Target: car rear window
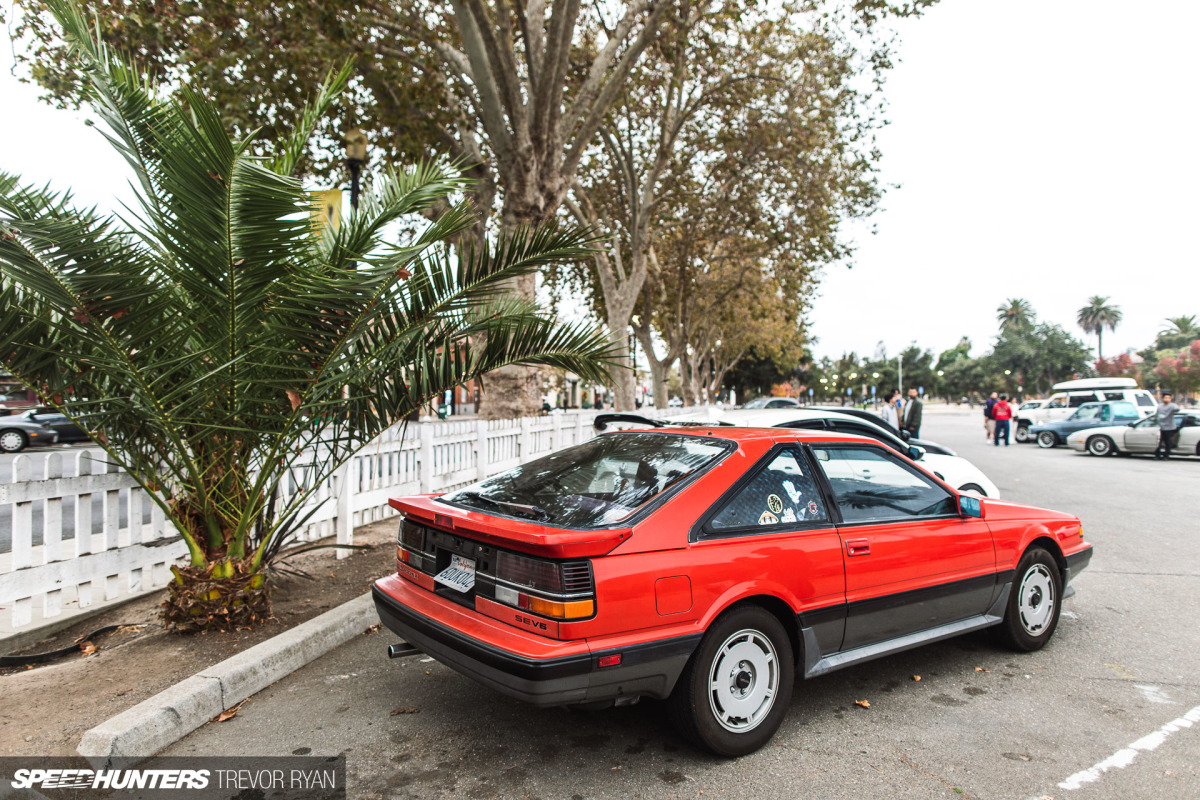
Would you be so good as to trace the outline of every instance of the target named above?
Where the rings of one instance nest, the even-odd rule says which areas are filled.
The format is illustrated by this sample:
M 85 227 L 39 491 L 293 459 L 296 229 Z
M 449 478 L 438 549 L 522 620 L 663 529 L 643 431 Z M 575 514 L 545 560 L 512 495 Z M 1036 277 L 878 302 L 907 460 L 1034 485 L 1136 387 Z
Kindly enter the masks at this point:
M 440 497 L 441 501 L 490 513 L 542 522 L 556 526 L 574 528 L 594 528 L 619 524 L 659 495 L 710 464 L 734 447 L 731 441 L 678 434 L 631 432 L 602 435 L 588 442 L 565 449 Z

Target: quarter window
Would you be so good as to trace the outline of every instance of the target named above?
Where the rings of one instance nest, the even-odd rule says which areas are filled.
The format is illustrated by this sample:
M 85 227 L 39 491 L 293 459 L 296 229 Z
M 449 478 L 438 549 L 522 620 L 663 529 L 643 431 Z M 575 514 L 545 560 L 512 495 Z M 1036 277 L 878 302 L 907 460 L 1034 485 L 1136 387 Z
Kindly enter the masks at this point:
M 1095 402 L 1097 397 L 1092 393 L 1087 393 L 1085 394 L 1080 394 L 1070 395 L 1069 400 L 1069 406 L 1072 408 L 1076 408 L 1090 402 Z
M 743 528 L 794 526 L 828 522 L 828 516 L 816 485 L 794 451 L 780 452 L 730 499 L 713 518 L 708 527 L 714 531 L 726 531 Z
M 873 448 L 822 448 L 813 451 L 832 488 L 837 505 L 844 521 L 850 523 L 894 521 L 941 516 L 956 513 L 957 507 L 954 497 L 939 485 L 905 466 L 892 455 Z

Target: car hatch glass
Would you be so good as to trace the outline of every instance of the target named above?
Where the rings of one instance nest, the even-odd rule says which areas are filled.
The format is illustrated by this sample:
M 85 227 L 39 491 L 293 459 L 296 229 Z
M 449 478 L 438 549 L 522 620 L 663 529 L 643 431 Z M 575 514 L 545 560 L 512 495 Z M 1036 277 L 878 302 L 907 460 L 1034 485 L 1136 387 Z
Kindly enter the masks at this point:
M 936 483 L 906 466 L 895 456 L 875 448 L 865 447 L 849 448 L 813 448 L 819 463 L 829 481 L 843 520 L 848 523 L 891 521 L 949 515 L 957 512 L 956 501 L 952 495 Z
M 650 432 L 625 432 L 602 435 L 588 442 L 564 449 L 440 497 L 439 501 L 567 528 L 592 528 L 618 524 L 655 497 L 705 467 L 734 446 L 729 442 L 714 438 Z
M 712 519 L 708 526 L 711 530 L 719 532 L 748 528 L 775 528 L 828 522 L 828 516 L 822 499 L 814 481 L 794 451 L 786 450 L 771 457 L 768 463 L 759 469 L 722 507 Z

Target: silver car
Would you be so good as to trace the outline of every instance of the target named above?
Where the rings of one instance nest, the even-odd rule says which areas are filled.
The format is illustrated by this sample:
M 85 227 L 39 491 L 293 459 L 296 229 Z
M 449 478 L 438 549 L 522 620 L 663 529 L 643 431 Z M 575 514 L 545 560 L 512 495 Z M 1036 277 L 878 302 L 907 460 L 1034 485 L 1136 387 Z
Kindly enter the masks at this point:
M 0 452 L 9 453 L 16 453 L 24 450 L 27 446 L 48 445 L 57 443 L 59 434 L 50 428 L 17 416 L 0 417 Z
M 1069 434 L 1067 444 L 1073 449 L 1099 456 L 1111 455 L 1115 453 L 1154 453 L 1158 447 L 1160 435 L 1156 416 L 1152 415 L 1128 425 L 1092 428 Z M 1176 444 L 1171 455 L 1200 455 L 1200 412 L 1189 410 L 1178 415 L 1180 425 Z

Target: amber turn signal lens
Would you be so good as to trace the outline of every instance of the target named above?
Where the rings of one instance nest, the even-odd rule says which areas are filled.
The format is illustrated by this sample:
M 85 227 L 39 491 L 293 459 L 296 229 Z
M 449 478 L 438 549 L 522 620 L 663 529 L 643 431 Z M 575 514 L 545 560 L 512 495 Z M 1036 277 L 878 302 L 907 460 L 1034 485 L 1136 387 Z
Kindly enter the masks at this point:
M 592 616 L 594 608 L 594 601 L 590 599 L 578 601 L 562 602 L 548 600 L 533 596 L 527 596 L 527 605 L 522 602 L 522 606 L 535 613 L 545 616 L 560 619 L 571 619 Z M 525 600 L 526 596 L 521 597 Z
M 406 549 L 402 547 L 397 547 L 397 560 L 406 563 L 409 561 L 409 553 Z

